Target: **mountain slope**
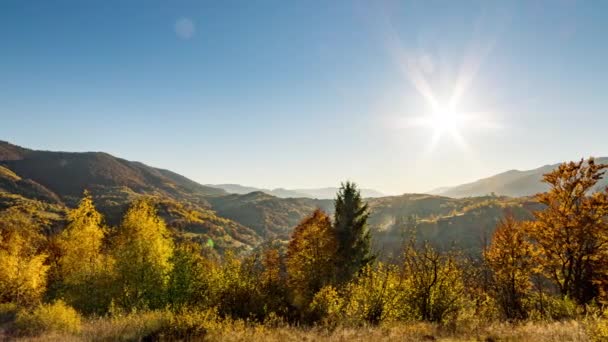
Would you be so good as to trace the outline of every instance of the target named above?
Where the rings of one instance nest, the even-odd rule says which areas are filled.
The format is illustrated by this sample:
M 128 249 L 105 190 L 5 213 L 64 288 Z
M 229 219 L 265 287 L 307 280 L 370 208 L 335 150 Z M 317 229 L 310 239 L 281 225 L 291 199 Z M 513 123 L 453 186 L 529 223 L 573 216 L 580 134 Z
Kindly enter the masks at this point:
M 204 186 L 171 171 L 151 167 L 139 162 L 132 162 L 99 152 L 86 152 L 82 153 L 39 151 L 27 149 L 4 142 L 0 142 L 0 212 L 21 205 L 35 215 L 41 212 L 39 208 L 51 203 L 67 213 L 67 208 L 75 206 L 85 189 L 92 193 L 95 204 L 111 226 L 118 226 L 123 214 L 131 202 L 141 196 L 151 196 L 157 204 L 159 213 L 165 220 L 170 228 L 181 237 L 204 242 L 211 238 L 219 251 L 226 249 L 247 250 L 260 244 L 263 240 L 255 231 L 248 227 L 226 218 L 216 215 L 206 198 L 212 196 L 219 196 L 227 194 L 223 190 Z
M 559 163 L 552 165 L 547 165 L 531 170 L 522 171 L 516 170 L 512 170 L 473 182 L 452 187 L 440 188 L 430 192 L 431 194 L 457 198 L 480 196 L 485 196 L 493 193 L 499 195 L 514 197 L 529 196 L 537 193 L 546 191 L 549 187 L 542 182 L 543 175 L 558 167 Z M 596 189 L 601 189 L 608 186 L 608 178 L 605 177 L 597 184 Z M 602 163 L 608 163 L 608 158 L 597 158 L 595 162 Z
M 85 152 L 81 153 L 65 152 L 38 151 L 26 149 L 4 142 L 0 142 L 0 165 L 11 170 L 22 178 L 34 181 L 45 187 L 61 197 L 79 197 L 85 189 L 93 187 L 127 187 L 138 193 L 159 194 L 171 197 L 197 197 L 226 194 L 221 189 L 206 187 L 170 171 L 154 168 L 138 162 L 133 162 L 118 158 L 104 152 Z
M 288 239 L 292 228 L 296 226 L 303 218 L 318 208 L 328 211 L 333 210 L 333 201 L 329 200 L 317 200 L 305 198 L 279 198 L 259 191 L 242 195 L 234 194 L 226 196 L 220 196 L 207 198 L 211 205 L 219 215 L 240 223 L 253 229 L 261 236 L 268 239 L 276 238 L 283 239 Z
M 207 184 L 207 186 L 212 187 L 220 188 L 231 194 L 247 194 L 253 192 L 261 192 L 281 198 L 306 198 L 323 200 L 324 199 L 334 199 L 339 188 L 334 187 L 299 189 L 291 189 L 277 188 L 272 190 L 240 185 L 241 184 Z M 383 196 L 385 195 L 373 189 L 367 189 L 361 189 L 361 193 L 364 198 L 374 198 Z

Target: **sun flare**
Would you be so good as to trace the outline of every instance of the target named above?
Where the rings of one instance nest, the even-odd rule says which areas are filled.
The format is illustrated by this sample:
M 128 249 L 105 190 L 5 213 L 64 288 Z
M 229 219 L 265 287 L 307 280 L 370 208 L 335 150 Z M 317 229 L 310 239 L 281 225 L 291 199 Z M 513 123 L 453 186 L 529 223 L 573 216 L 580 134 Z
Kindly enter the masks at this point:
M 456 111 L 449 109 L 440 109 L 435 111 L 429 115 L 423 120 L 423 124 L 433 129 L 436 133 L 441 134 L 448 132 L 457 132 L 465 125 L 466 117 Z

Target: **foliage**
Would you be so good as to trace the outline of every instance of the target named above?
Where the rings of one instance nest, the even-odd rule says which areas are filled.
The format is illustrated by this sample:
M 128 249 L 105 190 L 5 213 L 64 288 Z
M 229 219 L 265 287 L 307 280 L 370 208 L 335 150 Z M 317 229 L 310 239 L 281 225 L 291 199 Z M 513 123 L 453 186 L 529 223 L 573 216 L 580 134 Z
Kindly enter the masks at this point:
M 41 251 L 44 246 L 44 239 L 38 230 L 24 214 L 18 211 L 8 211 L 2 214 L 2 224 L 0 228 L 0 303 L 13 302 L 22 305 L 32 305 L 39 301 L 46 289 L 47 273 L 49 268 L 46 264 L 47 254 Z
M 310 304 L 309 310 L 311 315 L 315 321 L 319 321 L 324 325 L 329 326 L 337 324 L 341 319 L 344 302 L 344 298 L 340 296 L 336 288 L 330 284 L 320 289 L 313 298 Z
M 115 240 L 112 253 L 116 261 L 116 278 L 117 290 L 115 299 L 118 306 L 125 308 L 158 308 L 165 305 L 165 295 L 172 265 L 170 261 L 174 250 L 173 242 L 164 222 L 157 216 L 153 203 L 146 199 L 142 199 L 135 202 L 126 213 Z
M 553 281 L 563 296 L 567 296 L 582 304 L 588 303 L 600 294 L 599 284 L 607 284 L 608 244 L 608 223 L 606 219 L 608 212 L 608 190 L 591 194 L 591 190 L 602 176 L 608 164 L 596 164 L 593 158 L 586 160 L 561 164 L 557 169 L 545 175 L 543 180 L 552 187 L 548 192 L 537 195 L 537 200 L 546 206 L 544 210 L 535 212 L 536 220 L 529 225 L 529 234 L 538 250 L 539 258 L 538 262 L 544 274 Z
M 59 250 L 57 259 L 58 297 L 64 298 L 68 303 L 83 313 L 95 313 L 102 314 L 106 312 L 109 306 L 111 299 L 109 288 L 112 281 L 112 261 L 104 252 L 103 247 L 106 230 L 102 223 L 102 216 L 95 208 L 91 197 L 87 191 L 77 208 L 69 212 L 67 226 L 59 235 L 57 244 Z
M 334 276 L 337 245 L 335 234 L 332 228 L 330 219 L 322 210 L 316 210 L 310 216 L 306 218 L 295 228 L 287 249 L 286 266 L 288 276 L 287 283 L 292 295 L 292 301 L 296 307 L 302 309 L 308 306 L 316 292 L 333 281 Z
M 178 310 L 187 307 L 205 307 L 210 304 L 210 295 L 209 271 L 214 268 L 213 263 L 202 255 L 202 249 L 198 244 L 185 242 L 179 245 L 175 250 L 171 260 L 172 268 L 169 276 L 168 293 L 168 302 L 172 308 Z
M 527 317 L 525 302 L 532 288 L 531 275 L 535 266 L 533 245 L 528 241 L 521 223 L 516 221 L 512 216 L 508 216 L 500 222 L 489 247 L 484 254 L 485 259 L 493 273 L 493 280 L 494 290 L 504 316 L 509 319 L 522 319 Z
M 396 265 L 389 265 L 379 264 L 375 269 L 368 264 L 353 281 L 346 287 L 345 294 L 345 317 L 352 322 L 366 322 L 372 324 L 377 324 L 381 322 L 393 321 L 403 317 L 404 311 L 410 308 L 407 302 L 407 296 L 411 294 L 411 290 L 405 287 L 406 280 Z
M 412 239 L 406 246 L 404 253 L 403 272 L 407 278 L 407 287 L 411 292 L 407 297 L 408 306 L 410 307 L 415 318 L 433 322 L 441 322 L 449 315 L 456 314 L 461 307 L 464 291 L 464 287 L 461 270 L 458 265 L 455 252 L 439 252 L 427 243 L 419 245 Z
M 15 322 L 17 329 L 21 332 L 25 334 L 37 335 L 46 332 L 59 332 L 76 333 L 81 330 L 81 317 L 76 310 L 66 304 L 63 301 L 59 300 L 51 304 L 43 304 L 38 306 L 31 311 L 22 311 L 18 313 Z

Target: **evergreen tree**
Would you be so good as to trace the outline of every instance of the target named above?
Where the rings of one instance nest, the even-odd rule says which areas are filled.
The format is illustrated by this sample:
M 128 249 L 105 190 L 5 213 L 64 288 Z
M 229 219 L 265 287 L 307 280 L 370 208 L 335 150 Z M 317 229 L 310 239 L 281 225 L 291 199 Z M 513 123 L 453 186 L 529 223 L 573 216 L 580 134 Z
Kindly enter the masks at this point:
M 367 226 L 367 221 L 369 216 L 368 205 L 363 203 L 360 193 L 355 183 L 351 182 L 342 183 L 335 201 L 335 207 L 334 228 L 338 242 L 338 248 L 336 261 L 337 275 L 338 282 L 347 282 L 353 278 L 358 272 L 375 259 L 371 249 L 371 237 L 370 232 Z
M 113 254 L 116 260 L 116 266 L 118 291 L 115 303 L 127 309 L 136 308 L 158 308 L 164 306 L 166 299 L 166 290 L 172 265 L 171 260 L 174 248 L 172 240 L 164 222 L 157 214 L 153 204 L 149 199 L 142 199 L 135 202 L 126 213 L 116 239 Z

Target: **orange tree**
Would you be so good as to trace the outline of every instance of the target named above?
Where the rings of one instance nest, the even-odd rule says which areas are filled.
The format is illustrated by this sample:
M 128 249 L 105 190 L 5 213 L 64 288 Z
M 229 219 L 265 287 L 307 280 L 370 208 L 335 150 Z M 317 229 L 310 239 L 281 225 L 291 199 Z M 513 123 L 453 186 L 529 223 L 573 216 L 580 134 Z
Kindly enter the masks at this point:
M 537 200 L 547 207 L 543 210 L 535 213 L 536 220 L 530 224 L 528 232 L 538 251 L 540 264 L 545 275 L 553 281 L 562 295 L 573 299 L 580 304 L 588 303 L 600 294 L 601 284 L 606 278 L 606 251 L 608 247 L 608 224 L 606 220 L 608 212 L 608 191 L 604 190 L 595 192 L 597 183 L 603 175 L 608 164 L 597 164 L 593 158 L 561 164 L 557 169 L 544 175 L 544 181 L 550 185 L 549 191 L 536 195 Z
M 533 247 L 527 238 L 523 227 L 524 223 L 516 221 L 510 214 L 500 222 L 493 236 L 491 244 L 484 253 L 484 257 L 493 274 L 493 288 L 496 299 L 504 316 L 510 319 L 521 319 L 526 318 L 527 314 L 524 301 L 530 290 L 531 286 L 530 276 L 535 265 Z

